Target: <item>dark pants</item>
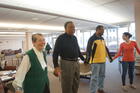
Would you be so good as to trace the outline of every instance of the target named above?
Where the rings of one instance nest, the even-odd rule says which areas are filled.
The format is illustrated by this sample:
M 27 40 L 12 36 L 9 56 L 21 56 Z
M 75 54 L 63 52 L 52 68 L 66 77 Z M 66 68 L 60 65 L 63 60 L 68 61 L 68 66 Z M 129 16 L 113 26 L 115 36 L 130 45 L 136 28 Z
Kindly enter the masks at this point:
M 61 81 L 62 89 L 62 93 L 78 93 L 79 84 L 80 76 L 79 62 L 75 61 L 60 60 L 62 61 L 60 61 L 62 73 L 61 74 Z
M 50 55 L 50 50 L 46 50 L 48 55 L 49 53 Z
M 130 84 L 133 84 L 134 72 L 134 70 L 135 62 L 122 62 L 122 85 L 125 85 L 126 83 L 125 84 L 127 72 L 128 71 L 129 78 L 130 80 Z
M 50 90 L 48 84 L 46 84 L 44 90 L 44 92 L 42 93 L 50 93 Z

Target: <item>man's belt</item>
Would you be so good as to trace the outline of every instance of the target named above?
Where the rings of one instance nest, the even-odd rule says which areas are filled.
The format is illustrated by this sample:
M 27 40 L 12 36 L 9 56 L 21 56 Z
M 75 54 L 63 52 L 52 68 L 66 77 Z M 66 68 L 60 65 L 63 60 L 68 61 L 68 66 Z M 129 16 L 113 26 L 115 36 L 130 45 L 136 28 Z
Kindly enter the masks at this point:
M 73 61 L 78 61 L 78 58 L 62 58 L 62 60 Z

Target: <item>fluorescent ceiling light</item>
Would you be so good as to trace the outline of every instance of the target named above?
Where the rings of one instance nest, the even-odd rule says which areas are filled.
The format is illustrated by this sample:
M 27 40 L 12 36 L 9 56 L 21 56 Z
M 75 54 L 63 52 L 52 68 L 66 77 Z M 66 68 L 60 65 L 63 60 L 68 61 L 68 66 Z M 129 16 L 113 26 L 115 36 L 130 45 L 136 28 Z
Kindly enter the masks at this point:
M 6 28 L 10 29 L 11 28 L 20 29 L 24 29 L 31 30 L 29 29 L 42 30 L 47 30 L 60 31 L 64 31 L 64 27 L 60 26 L 50 26 L 46 25 L 48 26 L 42 25 L 38 25 L 26 24 L 22 24 L 10 23 L 6 23 L 2 22 L 4 23 L 0 23 L 0 27 L 2 28 Z
M 22 7 L 34 9 L 44 11 L 51 13 L 53 13 L 62 15 L 69 16 L 81 19 L 85 19 L 87 20 L 99 22 L 108 24 L 113 23 L 123 22 L 128 20 L 129 19 L 123 16 L 118 15 L 120 14 L 116 14 L 113 10 L 112 12 L 106 8 L 101 6 L 100 7 L 95 3 L 89 0 L 34 0 L 36 1 L 32 0 L 1 0 L 4 2 L 8 4 Z
M 0 32 L 0 34 L 25 34 L 25 32 Z
M 0 37 L 24 37 L 26 35 L 9 35 L 5 34 L 7 35 L 0 35 Z

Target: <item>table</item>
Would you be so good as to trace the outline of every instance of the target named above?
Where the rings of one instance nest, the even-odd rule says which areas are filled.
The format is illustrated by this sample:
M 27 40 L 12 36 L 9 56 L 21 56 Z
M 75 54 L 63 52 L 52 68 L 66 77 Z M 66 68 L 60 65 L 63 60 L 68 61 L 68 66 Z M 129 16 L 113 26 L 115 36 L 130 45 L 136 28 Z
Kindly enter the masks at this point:
M 14 71 L 10 70 L 6 71 L 0 71 L 0 78 L 2 82 L 6 82 L 10 81 L 14 79 L 13 74 L 17 73 L 16 72 L 14 69 Z
M 4 92 L 7 93 L 9 89 L 14 89 L 11 84 L 13 83 L 11 83 L 14 79 L 13 75 L 17 72 L 14 70 L 15 71 L 9 70 L 6 71 L 0 71 L 0 80 L 1 86 L 0 93 L 2 92 L 3 93 L 2 91 L 6 91 Z M 4 87 L 4 89 L 1 88 Z

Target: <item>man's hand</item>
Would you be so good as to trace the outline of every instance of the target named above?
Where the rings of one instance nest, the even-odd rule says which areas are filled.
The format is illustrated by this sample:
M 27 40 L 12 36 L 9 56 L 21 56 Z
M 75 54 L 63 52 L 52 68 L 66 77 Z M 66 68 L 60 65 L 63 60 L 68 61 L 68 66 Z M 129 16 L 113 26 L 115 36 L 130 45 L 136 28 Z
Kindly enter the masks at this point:
M 114 60 L 111 56 L 110 61 L 111 64 Z
M 113 61 L 113 59 L 111 59 L 110 62 L 111 64 Z
M 18 90 L 16 90 L 15 93 L 22 93 L 22 91 Z
M 85 65 L 89 64 L 85 59 L 84 62 Z
M 54 74 L 56 77 L 60 76 L 61 72 L 61 71 L 60 67 L 56 67 L 54 70 Z

